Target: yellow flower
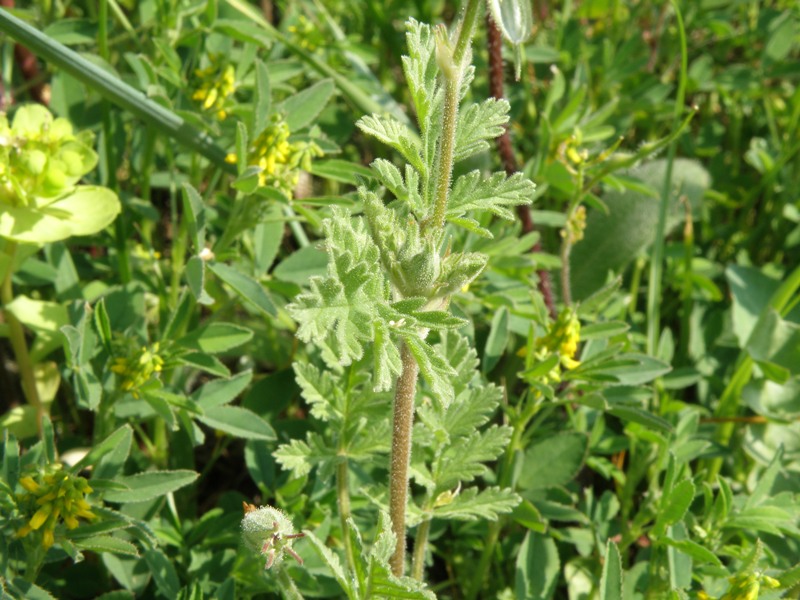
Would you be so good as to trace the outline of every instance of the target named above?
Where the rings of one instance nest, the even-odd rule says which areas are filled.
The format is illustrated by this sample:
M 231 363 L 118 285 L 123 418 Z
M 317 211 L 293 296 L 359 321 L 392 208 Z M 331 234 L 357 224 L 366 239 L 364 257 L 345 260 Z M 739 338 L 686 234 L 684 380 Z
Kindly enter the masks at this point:
M 301 170 L 310 170 L 312 158 L 324 155 L 321 149 L 315 142 L 295 141 L 290 141 L 291 131 L 288 125 L 281 116 L 276 114 L 272 116 L 270 123 L 258 136 L 253 142 L 248 154 L 248 165 L 260 167 L 259 180 L 259 185 L 277 188 L 290 198 L 298 181 Z M 229 154 L 230 159 L 235 162 L 235 155 Z
M 85 479 L 65 471 L 61 465 L 53 465 L 46 471 L 20 478 L 20 484 L 26 492 L 18 496 L 18 502 L 23 512 L 29 516 L 27 523 L 17 530 L 16 536 L 22 538 L 35 533 L 40 535 L 42 546 L 46 549 L 55 544 L 55 529 L 62 521 L 69 529 L 73 529 L 79 525 L 78 517 L 89 520 L 96 518 L 84 495 L 93 491 Z
M 134 352 L 129 352 L 127 356 L 114 358 L 109 369 L 120 377 L 119 387 L 124 391 L 129 391 L 135 398 L 139 397 L 140 389 L 163 370 L 164 360 L 159 354 L 160 344 L 155 342 L 150 348 L 143 346 Z
M 203 110 L 214 112 L 219 120 L 223 120 L 227 117 L 229 108 L 232 103 L 232 97 L 236 90 L 235 71 L 234 66 L 221 64 L 221 57 L 212 54 L 209 66 L 195 70 L 195 75 L 199 81 L 198 87 L 191 96 L 193 100 L 200 102 Z

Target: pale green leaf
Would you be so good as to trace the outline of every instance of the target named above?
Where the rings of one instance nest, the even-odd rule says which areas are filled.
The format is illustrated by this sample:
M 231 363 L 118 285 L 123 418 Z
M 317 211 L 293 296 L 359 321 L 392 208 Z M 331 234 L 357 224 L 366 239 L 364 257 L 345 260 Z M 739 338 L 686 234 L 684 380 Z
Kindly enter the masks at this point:
M 623 600 L 622 595 L 622 565 L 619 550 L 616 544 L 609 540 L 607 543 L 605 560 L 600 585 L 600 600 Z
M 76 547 L 82 550 L 88 550 L 97 553 L 102 553 L 106 552 L 123 555 L 138 557 L 138 550 L 133 544 L 125 540 L 109 536 L 97 536 L 95 537 L 79 539 L 74 541 Z
M 77 235 L 90 235 L 100 232 L 113 222 L 120 211 L 120 203 L 115 193 L 109 189 L 96 186 L 77 186 L 74 191 L 57 198 L 32 198 L 30 206 L 20 206 L 0 201 L 0 236 L 14 241 L 40 244 L 62 240 Z
M 417 336 L 413 335 L 406 335 L 404 340 L 419 366 L 422 375 L 429 387 L 432 394 L 442 406 L 447 407 L 453 399 L 453 390 L 448 380 L 455 372 L 442 356 L 431 346 Z
M 516 572 L 515 581 L 516 597 L 528 600 L 549 600 L 553 595 L 560 571 L 560 561 L 556 545 L 552 538 L 529 530 L 516 557 Z
M 488 211 L 500 217 L 511 220 L 515 218 L 514 213 L 508 208 L 519 205 L 527 205 L 531 203 L 535 192 L 535 185 L 521 173 L 515 173 L 510 178 L 501 172 L 495 173 L 488 178 L 484 178 L 480 172 L 476 170 L 461 176 L 456 180 L 451 193 L 447 209 L 447 219 L 463 216 L 467 211 Z
M 427 173 L 426 164 L 422 160 L 419 143 L 411 130 L 406 125 L 395 119 L 387 116 L 372 115 L 363 117 L 357 122 L 357 126 L 365 133 L 374 137 L 383 143 L 395 149 L 412 165 L 421 173 Z
M 435 507 L 433 515 L 437 518 L 460 520 L 476 520 L 480 519 L 497 520 L 499 515 L 511 512 L 520 503 L 520 497 L 510 489 L 504 489 L 497 487 L 492 487 L 478 491 L 474 486 L 458 493 L 449 504 Z
M 334 92 L 335 87 L 332 79 L 324 79 L 288 98 L 279 106 L 278 110 L 285 113 L 285 122 L 293 132 L 310 125 L 323 109 Z
M 469 106 L 459 114 L 456 132 L 456 139 L 454 161 L 461 161 L 475 154 L 490 149 L 489 141 L 501 136 L 504 130 L 502 126 L 508 122 L 509 103 L 505 100 L 490 98 L 479 104 L 473 104 Z
M 109 491 L 104 494 L 104 499 L 111 502 L 126 503 L 145 502 L 165 495 L 193 483 L 199 477 L 197 472 L 185 470 L 176 470 L 172 471 L 157 471 L 147 472 L 125 477 L 119 477 L 115 480 L 125 486 L 128 489 L 116 491 Z
M 248 409 L 237 406 L 222 405 L 208 408 L 196 418 L 208 426 L 226 433 L 238 438 L 269 441 L 276 439 L 276 434 L 273 428 L 262 418 Z

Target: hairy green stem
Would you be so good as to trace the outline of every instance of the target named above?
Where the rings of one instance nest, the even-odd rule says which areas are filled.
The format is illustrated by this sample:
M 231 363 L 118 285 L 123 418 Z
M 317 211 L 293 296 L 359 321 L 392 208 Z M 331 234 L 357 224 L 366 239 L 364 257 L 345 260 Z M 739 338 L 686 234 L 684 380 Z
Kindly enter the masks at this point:
M 434 211 L 432 224 L 435 232 L 444 227 L 452 175 L 458 107 L 459 79 L 448 79 L 445 92 L 444 107 L 438 161 L 436 189 Z
M 412 563 L 412 577 L 418 580 L 423 580 L 425 563 L 425 558 L 427 542 L 429 535 L 431 523 L 431 519 L 426 519 L 419 524 L 414 544 L 414 549 Z
M 390 562 L 393 573 L 397 576 L 402 576 L 404 572 L 406 543 L 406 534 L 405 525 L 408 490 L 408 475 L 411 453 L 412 431 L 414 416 L 414 404 L 419 367 L 407 345 L 403 344 L 401 349 L 402 371 L 397 381 L 393 411 L 393 430 L 390 466 L 389 503 L 392 530 L 396 537 L 395 551 Z
M 419 367 L 405 343 L 401 348 L 402 370 L 397 381 L 393 413 L 393 435 L 390 468 L 389 499 L 392 530 L 396 537 L 395 551 L 390 561 L 393 573 L 398 576 L 403 575 L 405 566 L 406 538 L 405 522 L 409 481 L 408 472 L 411 455 L 411 437 L 414 418 L 414 400 Z M 429 226 L 428 235 L 437 235 L 443 229 L 452 176 L 461 74 L 480 11 L 481 0 L 468 0 L 452 55 L 441 57 L 445 61 L 452 61 L 450 69 L 443 69 L 446 81 L 440 140 L 435 174 L 436 184 L 434 211 Z M 424 557 L 427 535 L 415 547 L 415 554 L 420 553 Z M 448 48 L 441 48 L 446 55 Z
M 285 565 L 281 564 L 275 570 L 277 582 L 283 597 L 287 600 L 303 600 L 303 597 L 289 574 Z
M 464 60 L 475 29 L 481 4 L 480 0 L 469 0 L 466 7 L 456 43 L 451 57 L 453 66 L 452 70 L 442 72 L 446 78 L 445 96 L 436 174 L 436 186 L 434 210 L 431 224 L 435 232 L 444 227 L 446 211 L 450 188 L 454 158 L 455 142 L 461 76 L 463 72 Z
M 350 534 L 349 520 L 351 516 L 351 509 L 348 476 L 348 462 L 346 456 L 340 456 L 340 460 L 336 470 L 336 483 L 338 507 L 342 534 L 342 539 L 344 546 L 346 559 L 351 572 L 355 572 L 356 558 Z
M 14 299 L 12 281 L 14 261 L 17 244 L 6 240 L 5 252 L 8 257 L 8 268 L 0 290 L 0 300 L 3 306 L 3 315 L 8 328 L 9 339 L 16 361 L 24 394 L 29 404 L 35 408 L 37 429 L 41 438 L 42 432 L 42 418 L 45 413 L 36 385 L 35 377 L 22 323 L 6 308 Z

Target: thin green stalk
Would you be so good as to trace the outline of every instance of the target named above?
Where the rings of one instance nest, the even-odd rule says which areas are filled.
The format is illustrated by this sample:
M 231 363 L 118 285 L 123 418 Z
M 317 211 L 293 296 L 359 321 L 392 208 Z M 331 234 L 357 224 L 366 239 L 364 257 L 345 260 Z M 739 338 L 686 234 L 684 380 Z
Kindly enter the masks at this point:
M 561 261 L 561 291 L 562 299 L 565 305 L 570 306 L 572 302 L 570 274 L 570 257 L 572 248 L 576 240 L 573 230 L 573 222 L 583 194 L 584 174 L 584 167 L 581 163 L 578 167 L 576 192 L 568 210 L 566 224 L 562 234 L 563 238 L 560 255 Z
M 44 406 L 39 396 L 33 368 L 22 323 L 6 308 L 14 299 L 12 280 L 14 260 L 16 252 L 17 244 L 6 240 L 5 252 L 9 261 L 7 271 L 0 290 L 0 300 L 3 306 L 3 313 L 8 329 L 9 340 L 14 354 L 21 380 L 23 391 L 27 401 L 35 409 L 37 429 L 41 438 L 42 432 L 42 419 L 45 414 Z
M 412 577 L 418 580 L 423 580 L 424 574 L 426 547 L 431 525 L 431 519 L 425 519 L 417 526 L 417 533 L 415 537 L 414 549 L 412 561 Z
M 276 575 L 278 585 L 284 598 L 287 600 L 303 600 L 303 597 L 288 572 L 288 570 L 284 564 L 281 564 L 276 567 L 274 571 Z
M 682 298 L 682 306 L 680 326 L 681 328 L 681 335 L 679 339 L 679 343 L 678 356 L 680 361 L 687 361 L 690 335 L 690 320 L 693 303 L 692 298 L 692 283 L 691 279 L 693 255 L 694 255 L 694 234 L 691 208 L 688 202 L 685 202 L 686 212 L 684 231 L 684 255 L 683 259 L 684 267 L 684 276 L 681 294 Z
M 524 411 L 514 423 L 511 439 L 507 447 L 501 464 L 499 468 L 498 485 L 503 488 L 511 486 L 511 476 L 513 469 L 514 458 L 517 448 L 521 447 L 522 437 L 527 429 L 530 422 L 539 411 L 541 403 L 532 398 L 524 410 Z M 501 529 L 505 520 L 501 517 L 489 523 L 489 529 L 478 564 L 474 572 L 474 576 L 468 588 L 466 596 L 468 600 L 475 600 L 482 590 L 491 562 Z
M 670 144 L 668 149 L 667 166 L 663 184 L 654 244 L 651 259 L 648 286 L 647 311 L 647 353 L 651 355 L 655 354 L 657 348 L 660 328 L 660 313 L 661 283 L 664 253 L 667 210 L 669 202 L 672 180 L 673 165 L 676 153 L 676 145 L 674 139 Z M 678 87 L 675 101 L 673 121 L 673 130 L 679 130 L 684 107 L 688 63 L 686 34 L 680 9 L 676 0 L 672 0 L 672 4 L 675 11 L 678 28 L 681 52 L 681 57 Z
M 404 572 L 406 544 L 406 533 L 405 522 L 409 481 L 408 476 L 411 453 L 412 431 L 414 416 L 414 404 L 419 367 L 408 347 L 404 343 L 401 349 L 402 371 L 397 381 L 393 412 L 393 433 L 390 466 L 389 499 L 389 508 L 392 525 L 392 530 L 396 537 L 395 551 L 390 562 L 393 573 L 397 576 L 402 576 Z
M 349 490 L 348 473 L 348 462 L 346 456 L 341 456 L 336 472 L 336 483 L 338 507 L 340 519 L 340 524 L 342 532 L 342 539 L 344 546 L 346 559 L 351 572 L 355 572 L 356 558 L 350 534 L 350 529 L 349 520 L 351 516 L 350 494 Z

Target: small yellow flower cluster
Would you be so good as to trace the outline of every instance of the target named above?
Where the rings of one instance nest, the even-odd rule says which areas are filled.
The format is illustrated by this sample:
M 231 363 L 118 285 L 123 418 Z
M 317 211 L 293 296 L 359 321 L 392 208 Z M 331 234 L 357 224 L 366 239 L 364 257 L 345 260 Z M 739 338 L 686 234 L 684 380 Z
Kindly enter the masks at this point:
M 573 212 L 568 220 L 564 229 L 562 229 L 560 233 L 562 238 L 569 238 L 569 243 L 574 244 L 583 239 L 586 226 L 586 210 L 584 206 L 578 206 Z
M 288 32 L 294 35 L 297 40 L 297 45 L 306 50 L 310 51 L 314 51 L 324 39 L 319 30 L 312 22 L 303 15 L 299 15 L 296 24 L 291 25 L 287 28 Z
M 61 465 L 54 465 L 46 472 L 20 478 L 20 484 L 27 492 L 17 498 L 21 508 L 31 516 L 28 522 L 17 531 L 17 537 L 24 537 L 34 532 L 40 533 L 43 546 L 46 549 L 52 546 L 55 540 L 54 533 L 60 520 L 71 530 L 79 525 L 78 518 L 93 519 L 97 516 L 91 512 L 91 508 L 84 496 L 93 491 L 85 479 L 66 472 Z
M 757 600 L 762 586 L 769 589 L 775 589 L 780 587 L 780 582 L 773 578 L 761 573 L 742 574 L 733 575 L 729 578 L 730 586 L 726 593 L 719 600 Z
M 164 364 L 163 358 L 158 354 L 160 347 L 159 343 L 154 343 L 151 348 L 143 346 L 135 352 L 123 357 L 116 357 L 109 369 L 121 377 L 120 388 L 124 391 L 129 391 L 135 398 L 139 398 L 139 390 L 154 376 L 161 372 Z
M 295 188 L 299 180 L 300 171 L 310 171 L 312 158 L 322 156 L 323 152 L 317 144 L 312 142 L 290 140 L 291 131 L 288 125 L 280 115 L 274 114 L 271 119 L 270 123 L 254 141 L 249 151 L 248 165 L 260 167 L 259 185 L 274 187 L 280 190 L 291 199 Z M 236 155 L 229 154 L 225 160 L 231 163 L 236 163 Z
M 536 342 L 536 351 L 534 355 L 535 360 L 543 361 L 553 353 L 558 353 L 560 361 L 544 377 L 544 383 L 555 382 L 560 382 L 562 369 L 573 370 L 581 364 L 575 358 L 580 340 L 580 322 L 573 308 L 565 308 L 561 312 L 548 333 Z
M 231 98 L 236 90 L 235 69 L 231 64 L 223 65 L 218 57 L 212 56 L 209 66 L 195 71 L 195 75 L 200 81 L 199 88 L 192 94 L 192 99 L 201 102 L 203 110 L 213 111 L 219 120 L 227 119 Z

